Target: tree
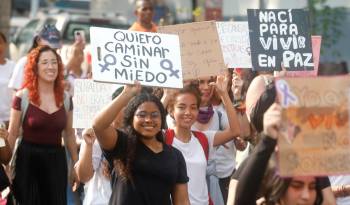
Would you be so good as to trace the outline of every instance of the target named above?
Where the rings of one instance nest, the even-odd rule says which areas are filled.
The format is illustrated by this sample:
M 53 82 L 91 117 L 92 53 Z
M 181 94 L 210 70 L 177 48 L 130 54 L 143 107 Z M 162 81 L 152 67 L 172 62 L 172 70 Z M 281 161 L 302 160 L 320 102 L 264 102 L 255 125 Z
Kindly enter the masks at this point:
M 0 13 L 0 31 L 2 32 L 7 36 L 8 36 L 10 27 L 10 23 L 11 9 L 11 0 L 1 0 Z
M 327 49 L 332 55 L 336 57 L 340 57 L 340 52 L 332 48 L 333 45 L 337 43 L 338 39 L 342 36 L 341 24 L 343 20 L 346 16 L 346 9 L 343 7 L 338 7 L 332 8 L 327 4 L 327 0 L 308 0 L 308 7 L 310 14 L 311 31 L 312 35 L 322 35 L 322 53 L 324 53 L 324 49 Z

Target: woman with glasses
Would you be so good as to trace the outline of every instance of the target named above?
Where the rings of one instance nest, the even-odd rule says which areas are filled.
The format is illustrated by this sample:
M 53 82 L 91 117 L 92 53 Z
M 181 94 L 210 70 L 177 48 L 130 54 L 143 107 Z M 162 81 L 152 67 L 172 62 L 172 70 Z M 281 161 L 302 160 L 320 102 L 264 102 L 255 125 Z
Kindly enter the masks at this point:
M 61 48 L 61 37 L 60 33 L 56 27 L 54 25 L 46 24 L 34 37 L 32 43 L 32 44 L 28 52 L 29 53 L 34 49 L 38 47 L 39 46 L 47 45 L 56 50 Z M 27 64 L 28 60 L 27 54 L 26 56 L 21 57 L 17 62 L 10 80 L 8 86 L 14 90 L 18 90 L 22 88 L 22 84 L 24 80 L 24 76 L 25 65 Z
M 161 103 L 158 98 L 152 95 L 145 93 L 140 94 L 141 86 L 137 83 L 135 86 L 127 85 L 119 96 L 115 99 L 96 116 L 93 123 L 94 132 L 107 160 L 115 169 L 117 177 L 113 183 L 112 194 L 109 204 L 118 205 L 136 204 L 141 205 L 147 204 L 158 205 L 184 205 L 189 204 L 187 189 L 187 184 L 188 180 L 185 161 L 180 151 L 167 145 L 163 141 L 163 135 L 162 130 L 165 126 L 165 111 Z M 124 131 L 115 129 L 110 125 L 118 114 L 125 106 L 124 117 Z
M 75 141 L 74 131 L 72 127 L 72 101 L 64 91 L 64 87 L 63 66 L 61 60 L 56 51 L 48 46 L 38 46 L 29 53 L 24 75 L 24 89 L 18 91 L 13 101 L 11 112 L 9 128 L 9 144 L 13 151 L 16 140 L 20 133 L 19 127 L 22 127 L 22 137 L 17 149 L 15 169 L 15 176 L 13 180 L 13 189 L 16 200 L 19 204 L 34 205 L 63 205 L 67 203 L 66 197 L 67 177 L 67 166 L 65 149 L 62 145 L 62 131 L 65 145 L 70 153 L 73 162 L 75 163 L 77 159 L 77 149 Z

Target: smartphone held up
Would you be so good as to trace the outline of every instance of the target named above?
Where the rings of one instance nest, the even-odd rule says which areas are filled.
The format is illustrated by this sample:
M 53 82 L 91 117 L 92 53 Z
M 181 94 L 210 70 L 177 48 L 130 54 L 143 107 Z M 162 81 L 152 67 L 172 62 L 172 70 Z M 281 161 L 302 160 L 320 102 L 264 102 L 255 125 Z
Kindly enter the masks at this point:
M 85 43 L 85 34 L 84 30 L 78 30 L 74 31 L 74 36 L 75 42 L 78 42 Z

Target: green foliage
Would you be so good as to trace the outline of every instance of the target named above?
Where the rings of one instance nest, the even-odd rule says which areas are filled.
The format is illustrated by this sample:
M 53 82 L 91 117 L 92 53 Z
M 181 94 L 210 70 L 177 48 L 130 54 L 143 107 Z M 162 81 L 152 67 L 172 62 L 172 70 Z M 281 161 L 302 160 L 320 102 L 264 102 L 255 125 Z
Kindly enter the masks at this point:
M 327 49 L 332 55 L 336 57 L 340 57 L 341 53 L 331 47 L 337 43 L 338 39 L 342 36 L 341 23 L 346 17 L 346 9 L 343 7 L 336 7 L 332 8 L 327 5 L 327 0 L 308 0 L 308 7 L 310 14 L 311 31 L 312 35 L 322 35 L 322 48 L 321 53 L 324 53 L 324 49 Z

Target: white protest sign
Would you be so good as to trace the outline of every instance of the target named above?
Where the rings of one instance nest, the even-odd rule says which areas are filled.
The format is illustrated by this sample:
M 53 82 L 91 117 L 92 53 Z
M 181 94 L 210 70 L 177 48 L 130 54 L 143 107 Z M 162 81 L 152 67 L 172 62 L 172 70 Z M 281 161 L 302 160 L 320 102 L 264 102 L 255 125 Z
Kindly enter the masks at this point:
M 92 80 L 84 79 L 76 79 L 74 83 L 74 91 L 75 91 L 73 99 L 74 108 L 73 111 L 73 128 L 90 128 L 92 124 L 92 121 L 96 113 L 98 112 L 105 106 L 112 101 L 112 95 L 116 89 L 122 86 L 117 84 L 99 83 Z
M 180 50 L 179 37 L 176 35 L 140 32 L 96 27 L 91 27 L 90 32 L 92 56 L 92 68 L 93 78 L 95 81 L 116 83 L 129 84 L 133 84 L 135 80 L 139 81 L 142 85 L 161 87 L 182 88 L 183 84 Z
M 248 26 L 248 22 L 216 22 L 218 32 L 221 46 L 223 54 L 225 64 L 227 64 L 229 68 L 252 68 L 250 52 L 249 31 Z

